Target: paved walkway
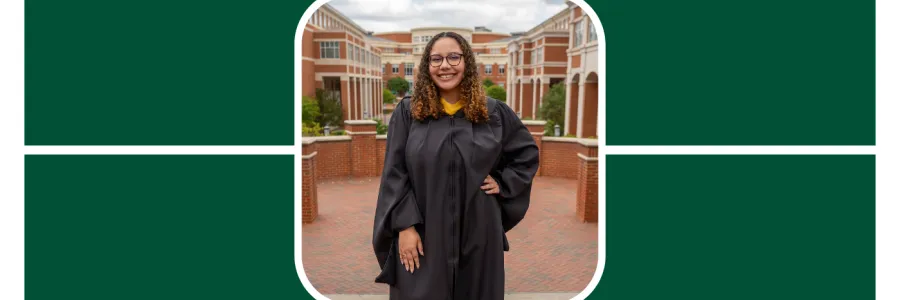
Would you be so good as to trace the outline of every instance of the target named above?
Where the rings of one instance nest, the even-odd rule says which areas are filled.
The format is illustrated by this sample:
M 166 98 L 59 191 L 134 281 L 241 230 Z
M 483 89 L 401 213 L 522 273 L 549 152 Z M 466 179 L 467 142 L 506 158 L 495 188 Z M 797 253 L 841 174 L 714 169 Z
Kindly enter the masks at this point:
M 537 177 L 534 183 L 531 206 L 524 220 L 508 233 L 510 251 L 505 253 L 506 281 L 506 292 L 515 294 L 516 299 L 529 299 L 532 295 L 560 296 L 568 300 L 573 294 L 517 294 L 524 293 L 579 293 L 585 288 L 595 272 L 597 261 L 597 227 L 595 223 L 580 223 L 575 216 L 575 191 L 578 183 L 574 180 L 546 177 Z M 371 244 L 375 205 L 380 177 L 362 179 L 326 181 L 318 185 L 319 216 L 312 224 L 303 225 L 303 267 L 310 281 L 319 292 L 326 295 L 357 295 L 339 299 L 379 299 L 389 292 L 387 285 L 374 283 L 374 278 L 380 272 Z M 355 298 L 351 297 L 377 297 L 373 298 Z M 532 298 L 537 299 L 558 299 L 554 298 Z
M 503 300 L 567 300 L 571 299 L 577 295 L 577 293 L 513 293 L 511 294 L 506 294 Z M 390 296 L 386 295 L 323 295 L 332 300 L 388 300 Z

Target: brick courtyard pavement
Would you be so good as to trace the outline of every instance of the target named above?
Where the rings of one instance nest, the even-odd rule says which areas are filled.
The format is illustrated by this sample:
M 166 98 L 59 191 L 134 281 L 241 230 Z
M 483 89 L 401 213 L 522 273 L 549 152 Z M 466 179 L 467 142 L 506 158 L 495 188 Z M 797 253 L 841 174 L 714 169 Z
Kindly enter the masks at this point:
M 597 227 L 595 223 L 580 223 L 575 216 L 575 190 L 578 183 L 574 180 L 538 176 L 535 180 L 531 206 L 524 220 L 507 235 L 510 241 L 510 252 L 505 253 L 506 271 L 506 293 L 541 292 L 580 292 L 585 288 L 595 272 L 597 260 Z M 321 294 L 385 294 L 389 292 L 386 285 L 373 283 L 379 269 L 371 245 L 374 209 L 380 177 L 348 180 L 322 180 L 318 186 L 319 215 L 313 223 L 303 225 L 303 264 L 306 274 L 313 285 Z

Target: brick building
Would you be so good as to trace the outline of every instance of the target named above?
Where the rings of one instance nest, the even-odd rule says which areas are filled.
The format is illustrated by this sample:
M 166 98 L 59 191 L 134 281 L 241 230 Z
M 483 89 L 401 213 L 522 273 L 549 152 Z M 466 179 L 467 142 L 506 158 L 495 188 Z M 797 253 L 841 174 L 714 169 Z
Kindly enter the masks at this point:
M 508 43 L 508 60 L 512 72 L 508 79 L 507 99 L 511 107 L 523 118 L 537 119 L 543 97 L 553 84 L 566 83 L 566 111 L 564 124 L 560 124 L 564 134 L 571 134 L 577 137 L 591 137 L 597 135 L 598 86 L 597 53 L 597 35 L 595 26 L 576 4 L 568 2 L 568 7 L 530 30 L 521 34 Z
M 373 45 L 365 30 L 326 3 L 315 11 L 304 29 L 302 39 L 302 95 L 314 97 L 316 88 L 320 88 L 340 99 L 345 120 L 358 120 L 382 117 L 382 97 L 381 50 Z
M 466 38 L 476 55 L 479 75 L 483 78 L 488 78 L 505 88 L 507 63 L 506 55 L 507 51 L 507 43 L 510 38 L 509 34 L 493 32 L 485 27 L 477 27 L 473 29 L 449 27 L 423 27 L 421 28 L 414 28 L 407 32 L 390 32 L 374 33 L 372 37 L 374 45 L 382 49 L 383 75 L 384 82 L 395 77 L 402 77 L 407 80 L 412 88 L 415 79 L 415 75 L 425 47 L 432 37 L 441 32 L 449 31 L 457 33 Z
M 595 26 L 577 5 L 567 1 L 568 7 L 528 31 L 510 34 L 493 32 L 487 28 L 428 27 L 414 28 L 408 31 L 373 33 L 362 28 L 326 3 L 318 9 L 305 27 L 302 40 L 303 68 L 302 83 L 304 96 L 315 96 L 315 88 L 321 88 L 340 98 L 344 112 L 344 120 L 359 120 L 380 118 L 387 122 L 392 109 L 383 104 L 381 92 L 390 78 L 403 77 L 412 89 L 416 71 L 426 45 L 433 36 L 442 31 L 453 31 L 465 37 L 471 44 L 476 55 L 479 75 L 483 78 L 489 78 L 507 91 L 507 103 L 524 119 L 539 119 L 539 111 L 543 98 L 553 85 L 561 83 L 566 87 L 565 121 L 561 125 L 564 134 L 570 134 L 580 138 L 597 136 L 598 83 L 597 56 L 598 39 Z

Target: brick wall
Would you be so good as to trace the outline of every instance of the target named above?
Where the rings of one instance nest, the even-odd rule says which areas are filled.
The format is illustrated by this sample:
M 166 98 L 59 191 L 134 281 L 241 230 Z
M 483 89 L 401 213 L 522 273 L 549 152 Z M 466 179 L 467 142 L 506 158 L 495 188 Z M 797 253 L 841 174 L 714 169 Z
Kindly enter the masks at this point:
M 317 153 L 315 152 L 302 156 L 302 201 L 301 205 L 302 217 L 302 223 L 307 224 L 314 221 L 318 214 L 316 169 L 316 157 Z
M 592 140 L 572 138 L 552 137 L 543 137 L 542 143 L 541 156 L 541 176 L 558 177 L 573 179 L 577 179 L 578 170 L 580 166 L 577 154 L 581 154 L 592 157 L 597 157 L 597 151 L 596 140 Z
M 539 150 L 539 158 L 540 156 L 540 152 L 542 149 L 542 140 L 543 136 L 544 128 L 546 124 L 546 121 L 540 120 L 525 120 L 521 121 L 526 125 L 526 127 L 531 134 L 534 139 Z M 541 175 L 541 169 L 540 164 L 535 176 Z
M 578 157 L 579 164 L 578 173 L 578 188 L 576 192 L 576 217 L 583 222 L 597 222 L 598 212 L 598 157 L 590 157 L 579 154 Z
M 317 179 L 346 178 L 351 175 L 350 156 L 351 149 L 350 146 L 350 137 L 344 136 L 334 138 L 343 138 L 336 140 L 316 140 L 315 144 L 315 148 L 318 153 L 317 161 L 319 165 L 326 166 L 317 171 Z M 308 146 L 304 145 L 304 150 Z
M 351 154 L 350 158 L 351 164 L 351 175 L 355 177 L 359 177 L 378 176 L 376 169 L 377 164 L 374 159 L 376 150 L 376 122 L 371 120 L 353 120 L 344 122 L 345 128 L 351 138 Z
M 322 179 L 356 177 L 380 177 L 383 167 L 386 139 L 385 135 L 376 136 L 374 121 L 353 120 L 344 124 L 350 136 L 339 136 L 303 138 L 303 223 L 311 222 L 317 215 L 316 183 Z M 596 222 L 598 192 L 597 181 L 597 172 L 598 140 L 543 136 L 545 121 L 537 120 L 523 120 L 540 150 L 540 164 L 537 175 L 542 176 L 559 177 L 578 180 L 578 188 L 575 201 L 577 218 L 584 222 Z

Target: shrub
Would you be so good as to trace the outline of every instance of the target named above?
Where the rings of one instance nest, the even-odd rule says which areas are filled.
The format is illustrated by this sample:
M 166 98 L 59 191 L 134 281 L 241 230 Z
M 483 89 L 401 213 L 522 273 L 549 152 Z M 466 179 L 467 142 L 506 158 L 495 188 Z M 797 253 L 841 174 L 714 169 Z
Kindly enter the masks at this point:
M 378 118 L 377 118 L 373 120 L 377 121 L 376 122 L 376 134 L 378 135 L 382 135 L 387 134 L 388 125 L 384 124 L 382 120 Z
M 545 94 L 542 100 L 542 104 L 539 111 L 539 115 L 542 119 L 547 121 L 545 132 L 552 134 L 554 130 L 553 126 L 559 123 L 561 132 L 565 132 L 565 126 L 564 122 L 565 118 L 565 85 L 562 83 L 558 83 L 552 86 L 547 94 Z
M 402 77 L 395 77 L 388 80 L 387 85 L 390 90 L 395 92 L 399 95 L 405 95 L 409 88 L 409 83 Z
M 302 113 L 301 120 L 303 124 L 310 125 L 319 121 L 321 114 L 318 100 L 312 97 L 302 96 Z
M 484 88 L 488 88 L 495 85 L 495 84 L 491 79 L 487 78 L 482 81 L 482 84 Z
M 486 89 L 486 94 L 490 97 L 501 101 L 505 103 L 506 101 L 506 92 L 502 87 L 495 85 L 492 86 Z
M 318 136 L 322 136 L 323 134 L 323 129 L 319 124 L 319 123 L 312 122 L 311 124 L 304 122 L 302 125 L 301 131 L 301 135 L 304 136 L 311 137 Z
M 390 104 L 390 103 L 394 103 L 396 98 L 394 94 L 389 90 L 387 89 L 383 89 L 383 103 Z
M 343 126 L 343 112 L 341 106 L 341 100 L 333 94 L 320 89 L 316 89 L 316 99 L 318 99 L 320 112 L 320 116 L 317 120 L 317 123 L 327 126 Z

